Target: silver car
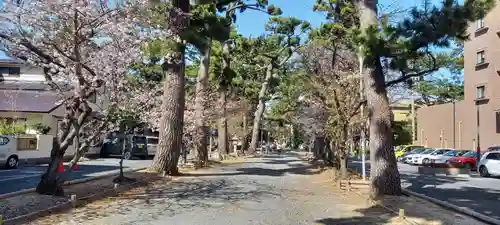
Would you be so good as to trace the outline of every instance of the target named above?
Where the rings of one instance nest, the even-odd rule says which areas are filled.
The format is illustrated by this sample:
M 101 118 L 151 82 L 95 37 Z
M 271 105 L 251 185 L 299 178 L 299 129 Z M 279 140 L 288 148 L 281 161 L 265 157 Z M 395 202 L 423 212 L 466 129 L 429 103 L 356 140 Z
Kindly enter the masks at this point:
M 431 163 L 436 164 L 447 164 L 449 159 L 453 158 L 454 157 L 462 156 L 464 154 L 468 152 L 468 150 L 452 150 L 447 152 L 443 155 L 436 156 L 432 158 L 431 159 Z

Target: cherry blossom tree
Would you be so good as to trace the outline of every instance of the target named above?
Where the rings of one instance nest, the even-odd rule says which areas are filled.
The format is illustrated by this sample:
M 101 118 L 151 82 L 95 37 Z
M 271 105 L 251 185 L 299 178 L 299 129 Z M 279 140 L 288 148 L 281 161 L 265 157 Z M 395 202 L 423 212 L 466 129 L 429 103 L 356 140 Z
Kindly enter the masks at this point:
M 62 98 L 58 104 L 66 110 L 60 130 L 54 139 L 50 156 L 51 162 L 37 187 L 37 192 L 42 194 L 57 195 L 64 194 L 62 187 L 64 176 L 57 173 L 58 165 L 62 162 L 64 154 L 76 137 L 82 135 L 85 139 L 72 160 L 72 164 L 77 162 L 87 149 L 92 141 L 115 125 L 109 122 L 108 114 L 122 107 L 135 107 L 126 105 L 130 99 L 130 94 L 124 94 L 136 83 L 131 82 L 129 66 L 140 60 L 141 43 L 148 38 L 164 38 L 168 32 L 148 29 L 147 20 L 141 22 L 138 18 L 149 18 L 148 5 L 143 1 L 122 1 L 119 6 L 110 6 L 105 2 L 97 0 L 51 1 L 32 0 L 21 3 L 17 1 L 5 1 L 0 22 L 7 25 L 0 33 L 0 38 L 6 41 L 8 50 L 11 55 L 43 69 L 46 81 Z M 63 89 L 56 81 L 64 81 L 71 84 L 69 89 Z M 89 98 L 94 95 L 101 99 L 101 104 L 94 103 Z

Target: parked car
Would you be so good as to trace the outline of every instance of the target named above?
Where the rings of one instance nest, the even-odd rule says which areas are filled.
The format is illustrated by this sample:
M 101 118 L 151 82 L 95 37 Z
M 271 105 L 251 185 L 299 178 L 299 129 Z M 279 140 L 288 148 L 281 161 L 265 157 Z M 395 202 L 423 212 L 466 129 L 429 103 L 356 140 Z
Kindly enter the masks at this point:
M 431 164 L 438 165 L 447 165 L 450 158 L 457 157 L 461 156 L 466 153 L 470 151 L 468 150 L 451 150 L 442 155 L 431 156 Z
M 435 148 L 437 149 L 430 149 L 414 156 L 412 159 L 411 164 L 416 165 L 426 165 L 431 163 L 431 159 L 434 157 L 440 156 L 451 150 L 452 149 Z
M 491 151 L 489 152 L 485 152 L 481 158 L 481 161 L 479 161 L 479 174 L 483 177 L 496 176 L 500 176 L 500 152 L 498 151 Z
M 130 159 L 135 156 L 144 159 L 146 159 L 148 155 L 147 142 L 147 137 L 140 135 L 126 135 L 125 147 L 123 144 L 123 139 L 119 137 L 118 133 L 112 132 L 104 141 L 103 147 L 101 149 L 101 157 L 106 157 L 110 155 L 122 155 L 122 151 L 124 151 L 123 155 L 124 159 Z
M 10 169 L 18 167 L 19 157 L 17 153 L 17 142 L 15 138 L 11 136 L 5 135 L 0 135 L 0 165 L 5 165 L 5 168 Z
M 449 160 L 449 164 L 454 166 L 457 167 L 463 167 L 468 168 L 471 170 L 477 170 L 477 152 L 475 151 L 471 151 L 469 152 L 462 155 L 463 156 L 454 157 L 450 159 Z M 482 150 L 481 153 L 482 154 L 483 154 L 489 151 L 486 151 Z
M 488 151 L 500 151 L 500 146 L 490 146 L 492 147 L 488 147 L 487 150 Z
M 413 150 L 419 148 L 424 148 L 423 146 L 413 145 L 401 145 L 403 146 L 398 146 L 398 148 L 395 153 L 396 157 L 396 158 L 400 158 L 402 156 L 406 153 L 408 153 Z
M 430 148 L 418 148 L 402 155 L 399 159 L 401 161 L 405 163 L 410 163 L 412 159 L 412 157 L 429 149 Z

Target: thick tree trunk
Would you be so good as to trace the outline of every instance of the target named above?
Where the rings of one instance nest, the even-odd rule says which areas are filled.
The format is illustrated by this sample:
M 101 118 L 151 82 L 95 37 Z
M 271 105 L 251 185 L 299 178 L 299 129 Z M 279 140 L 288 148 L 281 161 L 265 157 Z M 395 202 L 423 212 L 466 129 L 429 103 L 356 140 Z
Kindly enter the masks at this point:
M 50 163 L 46 171 L 42 176 L 41 179 L 36 188 L 36 193 L 47 195 L 64 196 L 64 193 L 62 185 L 63 184 L 61 175 L 58 171 L 59 166 L 63 160 L 64 152 L 60 147 L 58 140 L 57 142 L 57 137 L 53 137 L 53 144 L 50 157 L 51 159 Z
M 251 142 L 249 148 L 249 152 L 250 154 L 255 152 L 258 144 L 260 127 L 262 117 L 265 110 L 265 99 L 270 80 L 271 80 L 272 76 L 272 70 L 273 68 L 271 63 L 267 67 L 266 71 L 266 75 L 262 84 L 261 87 L 259 94 L 259 100 L 257 110 L 255 111 L 252 130 L 252 137 Z
M 219 154 L 229 154 L 228 138 L 227 134 L 228 132 L 227 125 L 226 98 L 226 88 L 223 88 L 219 90 L 219 101 L 218 103 L 220 107 L 221 113 L 220 117 L 218 121 L 218 148 Z
M 384 195 L 398 195 L 402 194 L 401 183 L 392 143 L 391 112 L 385 86 L 385 78 L 382 69 L 379 57 L 374 57 L 373 61 L 365 61 L 363 71 L 365 86 L 365 91 L 370 123 L 370 138 L 371 182 L 371 198 L 376 199 Z M 357 5 L 360 15 L 360 24 L 362 29 L 374 24 L 377 20 L 377 0 L 362 0 Z
M 229 143 L 227 123 L 227 96 L 228 86 L 230 83 L 230 71 L 231 71 L 230 67 L 231 63 L 230 52 L 230 44 L 228 41 L 224 41 L 222 48 L 222 68 L 221 74 L 219 78 L 219 102 L 220 110 L 218 125 L 218 150 L 220 155 L 229 154 Z
M 175 65 L 165 70 L 164 93 L 162 107 L 162 117 L 160 123 L 160 130 L 158 150 L 154 157 L 150 170 L 156 172 L 166 172 L 172 175 L 178 175 L 178 170 L 177 166 L 180 155 L 180 150 L 182 146 L 184 106 L 185 106 L 184 91 L 185 80 L 184 79 L 184 53 L 182 53 L 182 63 L 179 65 Z
M 206 124 L 205 116 L 207 88 L 208 84 L 208 77 L 210 62 L 211 48 L 209 47 L 204 50 L 200 65 L 197 79 L 195 99 L 195 122 L 194 145 L 195 151 L 197 155 L 197 159 L 198 163 L 201 167 L 205 167 L 208 162 L 208 151 L 207 147 L 208 143 L 208 128 Z
M 313 144 L 313 154 L 315 159 L 318 160 L 323 160 L 325 157 L 325 153 L 326 147 L 327 145 L 324 137 L 317 137 L 317 135 L 314 139 Z
M 171 43 L 173 54 L 165 59 L 163 66 L 164 78 L 162 110 L 162 116 L 160 122 L 160 132 L 158 149 L 149 170 L 156 172 L 165 172 L 170 175 L 178 175 L 178 163 L 182 146 L 183 127 L 184 119 L 185 95 L 184 91 L 185 81 L 185 45 L 180 42 Z M 172 17 L 177 17 L 171 20 L 179 24 L 172 24 L 179 34 L 187 27 L 188 21 L 187 15 L 180 15 L 183 19 L 176 18 L 179 16 L 177 11 L 173 10 L 170 13 Z M 175 8 L 179 8 L 185 14 L 189 13 L 189 9 L 190 5 L 188 0 L 173 0 L 171 5 Z

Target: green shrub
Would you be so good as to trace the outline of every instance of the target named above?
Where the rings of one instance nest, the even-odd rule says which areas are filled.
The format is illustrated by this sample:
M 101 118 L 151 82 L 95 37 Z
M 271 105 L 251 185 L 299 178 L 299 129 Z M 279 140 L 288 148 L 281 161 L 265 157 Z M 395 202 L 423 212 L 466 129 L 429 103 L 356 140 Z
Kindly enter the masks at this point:
M 0 134 L 9 135 L 14 135 L 25 134 L 26 132 L 26 125 L 23 123 L 6 123 L 8 122 L 4 120 L 0 120 Z

